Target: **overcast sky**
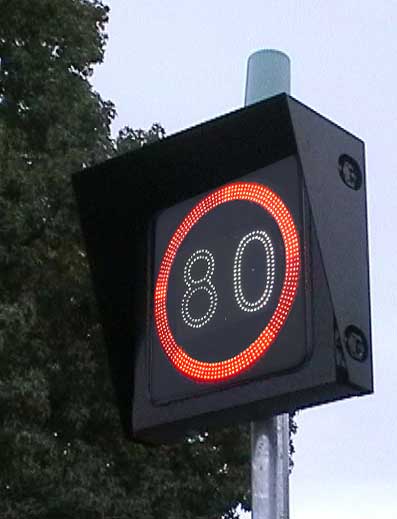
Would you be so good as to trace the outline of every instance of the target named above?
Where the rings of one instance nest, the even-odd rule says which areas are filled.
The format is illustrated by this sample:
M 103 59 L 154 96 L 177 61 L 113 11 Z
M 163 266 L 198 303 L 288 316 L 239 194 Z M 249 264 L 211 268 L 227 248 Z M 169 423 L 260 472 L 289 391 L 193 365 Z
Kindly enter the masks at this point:
M 118 116 L 113 129 L 127 125 L 146 128 L 156 121 L 161 122 L 169 134 L 243 106 L 246 62 L 251 52 L 263 48 L 275 48 L 288 53 L 292 63 L 292 92 L 294 96 L 360 137 L 366 142 L 370 232 L 371 284 L 376 395 L 331 404 L 302 412 L 298 416 L 299 431 L 296 440 L 295 468 L 290 481 L 292 519 L 397 519 L 397 317 L 397 241 L 396 237 L 397 195 L 397 98 L 396 94 L 397 62 L 397 1 L 393 0 L 260 0 L 167 0 L 110 0 L 111 20 L 108 28 L 109 38 L 105 64 L 96 71 L 93 81 L 96 89 L 116 104 Z

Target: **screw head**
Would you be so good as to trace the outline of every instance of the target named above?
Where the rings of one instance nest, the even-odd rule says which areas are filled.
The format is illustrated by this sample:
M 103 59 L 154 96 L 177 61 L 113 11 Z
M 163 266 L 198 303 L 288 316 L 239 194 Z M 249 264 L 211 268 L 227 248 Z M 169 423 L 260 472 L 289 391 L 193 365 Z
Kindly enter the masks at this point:
M 345 185 L 350 188 L 354 190 L 360 190 L 362 183 L 362 173 L 357 161 L 350 156 L 346 154 L 342 154 L 338 160 L 338 168 L 340 176 Z
M 368 355 L 368 344 L 364 334 L 359 328 L 353 325 L 349 325 L 345 331 L 345 344 L 347 351 L 352 358 L 357 361 L 362 362 L 366 360 Z

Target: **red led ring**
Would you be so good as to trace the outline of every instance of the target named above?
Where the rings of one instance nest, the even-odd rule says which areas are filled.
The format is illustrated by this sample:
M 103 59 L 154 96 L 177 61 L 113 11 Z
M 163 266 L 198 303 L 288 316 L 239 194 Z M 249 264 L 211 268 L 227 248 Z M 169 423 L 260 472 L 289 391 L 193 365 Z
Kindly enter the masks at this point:
M 174 367 L 186 376 L 197 381 L 208 382 L 219 382 L 233 377 L 249 368 L 259 360 L 274 341 L 284 324 L 296 296 L 300 267 L 300 250 L 298 233 L 291 214 L 279 196 L 267 187 L 253 182 L 236 182 L 222 187 L 211 193 L 199 202 L 187 215 L 175 231 L 162 258 L 155 288 L 154 313 L 157 332 L 161 345 Z M 169 325 L 166 305 L 169 279 L 172 266 L 179 248 L 194 225 L 206 214 L 219 205 L 236 200 L 249 201 L 258 204 L 274 218 L 279 228 L 285 246 L 285 273 L 283 285 L 277 306 L 268 323 L 256 339 L 245 349 L 235 356 L 225 360 L 211 363 L 197 360 L 188 355 L 181 346 L 177 344 Z

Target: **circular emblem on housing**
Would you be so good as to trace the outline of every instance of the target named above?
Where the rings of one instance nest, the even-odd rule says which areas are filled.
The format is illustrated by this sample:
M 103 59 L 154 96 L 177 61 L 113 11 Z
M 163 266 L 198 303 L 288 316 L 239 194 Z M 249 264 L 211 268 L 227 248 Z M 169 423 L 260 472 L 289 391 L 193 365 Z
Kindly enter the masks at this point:
M 345 344 L 348 352 L 351 357 L 355 360 L 359 362 L 363 362 L 367 359 L 368 355 L 368 344 L 364 334 L 359 328 L 353 325 L 349 325 L 345 331 Z
M 362 183 L 362 174 L 361 170 L 357 161 L 350 156 L 346 154 L 342 154 L 339 158 L 338 163 L 338 168 L 340 176 L 345 185 L 351 189 L 356 190 L 360 190 Z

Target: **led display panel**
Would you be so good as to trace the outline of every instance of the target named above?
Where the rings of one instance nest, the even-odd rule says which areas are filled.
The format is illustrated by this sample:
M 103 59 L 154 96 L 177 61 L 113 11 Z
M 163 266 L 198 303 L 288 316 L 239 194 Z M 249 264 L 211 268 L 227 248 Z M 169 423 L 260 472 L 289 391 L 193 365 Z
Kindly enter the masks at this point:
M 306 301 L 299 286 L 304 285 L 305 271 L 302 263 L 303 215 L 302 187 L 296 158 L 290 157 L 237 180 L 163 211 L 156 219 L 154 226 L 154 274 L 151 343 L 148 349 L 150 392 L 154 404 L 160 404 L 224 388 L 232 384 L 296 368 L 306 358 L 308 342 L 305 337 Z M 296 343 L 292 344 L 284 341 L 282 332 L 293 311 L 290 327 L 296 327 Z M 281 190 L 277 180 L 287 170 L 290 183 Z

